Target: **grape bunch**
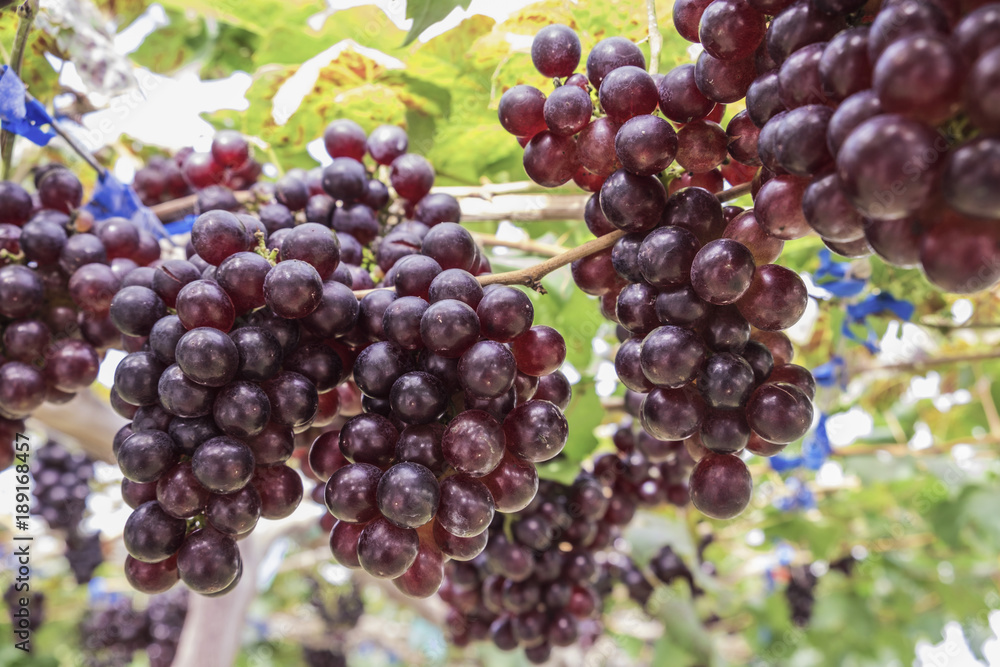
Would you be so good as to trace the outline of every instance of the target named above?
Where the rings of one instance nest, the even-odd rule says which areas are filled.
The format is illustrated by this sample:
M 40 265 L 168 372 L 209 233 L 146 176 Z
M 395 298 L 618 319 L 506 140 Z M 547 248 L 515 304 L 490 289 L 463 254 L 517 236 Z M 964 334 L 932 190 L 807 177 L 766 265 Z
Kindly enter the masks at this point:
M 652 508 L 667 503 L 684 508 L 690 501 L 688 479 L 695 462 L 682 442 L 660 440 L 651 435 L 631 418 L 626 418 L 615 427 L 612 438 L 616 451 L 599 455 L 593 460 L 594 474 L 610 492 L 613 509 L 610 515 L 617 518 L 613 522 L 618 525 L 628 524 L 638 507 Z
M 447 622 L 453 643 L 460 646 L 489 638 L 505 652 L 522 647 L 528 660 L 538 664 L 548 660 L 554 647 L 592 644 L 602 630 L 601 620 L 605 599 L 611 595 L 615 584 L 622 584 L 633 601 L 644 607 L 656 591 L 649 575 L 628 556 L 614 549 L 615 541 L 634 515 L 634 501 L 621 499 L 625 493 L 610 476 L 607 457 L 596 460 L 593 473 L 581 472 L 570 486 L 544 479 L 534 500 L 507 522 L 496 518 L 491 526 L 489 541 L 483 553 L 468 562 L 453 561 L 446 566 L 446 579 L 438 594 L 450 606 Z M 650 572 L 666 585 L 679 578 L 687 579 L 694 594 L 693 576 L 683 561 L 667 545 L 650 563 Z M 625 460 L 618 467 L 631 472 Z
M 747 104 L 739 141 L 755 148 L 761 167 L 755 180 L 755 209 L 759 223 L 774 237 L 790 240 L 816 232 L 830 249 L 849 258 L 875 253 L 893 266 L 920 267 L 930 282 L 946 292 L 969 293 L 990 288 L 1000 280 L 1000 198 L 994 185 L 1000 163 L 1000 121 L 996 93 L 1000 73 L 1000 3 L 982 1 L 896 0 L 873 4 L 860 0 L 677 0 L 674 15 L 679 33 L 705 47 L 696 68 L 727 73 L 723 79 Z M 715 101 L 718 83 L 697 82 L 700 91 Z
M 306 667 L 346 667 L 347 663 L 345 653 L 342 645 L 347 635 L 357 624 L 364 613 L 364 604 L 361 594 L 361 585 L 352 579 L 347 590 L 336 590 L 336 595 L 330 595 L 328 589 L 321 588 L 319 582 L 309 577 L 307 581 L 312 589 L 309 601 L 320 617 L 324 626 L 324 642 L 328 646 L 322 647 L 303 646 L 303 659 Z
M 94 571 L 103 561 L 99 532 L 87 535 L 80 530 L 90 490 L 89 483 L 94 474 L 93 461 L 83 453 L 72 453 L 57 443 L 51 440 L 35 452 L 34 482 L 32 493 L 35 499 L 33 511 L 44 519 L 51 529 L 65 531 L 66 555 L 78 583 L 82 584 L 90 581 Z
M 135 653 L 145 652 L 151 667 L 169 667 L 173 663 L 187 611 L 187 596 L 183 590 L 173 594 L 152 596 L 145 611 L 136 609 L 130 597 L 118 597 L 96 608 L 89 608 L 78 625 L 81 643 L 86 655 L 85 667 L 125 667 L 132 664 Z
M 494 514 L 521 511 L 535 495 L 539 479 L 534 464 L 554 458 L 567 442 L 568 425 L 562 411 L 571 399 L 570 383 L 558 369 L 567 355 L 563 336 L 547 326 L 533 326 L 533 306 L 524 292 L 504 285 L 481 286 L 469 269 L 475 269 L 476 251 L 471 235 L 455 223 L 439 223 L 424 236 L 421 253 L 399 259 L 386 277 L 396 291 L 376 290 L 360 299 L 360 320 L 374 342 L 361 350 L 353 364 L 353 378 L 362 392 L 363 413 L 316 439 L 308 456 L 313 470 L 325 483 L 324 502 L 337 521 L 331 532 L 331 548 L 337 561 L 349 567 L 361 567 L 374 576 L 392 579 L 405 594 L 425 598 L 439 588 L 446 559 L 469 560 L 484 550 Z
M 133 182 L 133 188 L 147 207 L 197 192 L 200 197 L 215 198 L 227 190 L 245 190 L 255 184 L 261 174 L 263 165 L 254 158 L 251 146 L 243 134 L 233 130 L 220 130 L 214 137 L 209 151 L 199 152 L 189 147 L 181 149 L 172 158 L 158 155 L 150 158 L 145 166 L 136 171 Z
M 790 611 L 790 617 L 794 625 L 806 628 L 811 620 L 815 598 L 815 589 L 819 579 L 811 570 L 810 565 L 790 566 L 789 573 L 789 582 L 785 591 L 785 595 Z
M 4 591 L 3 598 L 8 609 L 9 618 L 12 628 L 19 628 L 19 621 L 25 620 L 14 615 L 22 609 L 20 602 L 21 598 L 27 598 L 30 617 L 28 621 L 28 629 L 32 632 L 39 631 L 45 620 L 45 603 L 46 597 L 43 592 L 33 591 L 27 593 L 17 590 L 17 583 L 11 583 Z
M 107 348 L 121 345 L 121 337 L 109 318 L 110 302 L 131 270 L 158 261 L 161 247 L 153 236 L 122 217 L 95 222 L 92 215 L 81 207 L 83 187 L 72 171 L 53 163 L 34 170 L 36 192 L 34 197 L 14 182 L 0 182 L 0 379 L 0 415 L 3 432 L 20 430 L 17 423 L 47 401 L 58 405 L 66 402 L 96 379 L 101 356 Z M 7 442 L 5 437 L 0 463 L 8 463 Z
M 532 44 L 532 60 L 542 75 L 567 78 L 548 99 L 533 87 L 516 86 L 506 92 L 498 110 L 502 126 L 520 137 L 530 136 L 523 159 L 528 176 L 542 185 L 556 186 L 569 180 L 551 176 L 556 165 L 579 161 L 600 183 L 585 208 L 585 223 L 597 237 L 618 230 L 615 245 L 573 262 L 573 280 L 584 292 L 600 298 L 601 314 L 619 324 L 623 340 L 615 358 L 616 371 L 626 388 L 644 395 L 639 416 L 644 431 L 658 440 L 678 443 L 690 438 L 700 461 L 691 475 L 690 490 L 694 506 L 711 517 L 732 518 L 748 505 L 753 487 L 747 467 L 737 455 L 754 439 L 757 449 L 775 451 L 804 435 L 812 420 L 813 380 L 806 369 L 781 370 L 771 377 L 776 358 L 763 341 L 750 341 L 753 329 L 782 349 L 779 366 L 791 361 L 787 338 L 778 333 L 796 323 L 807 306 L 806 286 L 797 274 L 775 263 L 784 242 L 759 224 L 757 211 L 725 207 L 711 191 L 693 185 L 668 191 L 660 178 L 675 160 L 695 174 L 717 169 L 729 156 L 750 170 L 756 160 L 755 145 L 739 133 L 730 138 L 715 122 L 705 119 L 717 106 L 743 97 L 724 89 L 732 72 L 723 67 L 682 66 L 656 80 L 643 69 L 646 63 L 636 44 L 616 36 L 598 42 L 587 57 L 587 77 L 573 73 L 580 60 L 580 40 L 569 27 L 554 24 L 539 32 Z M 581 83 L 580 124 L 560 129 L 558 123 L 568 105 L 555 100 L 569 95 L 574 79 Z M 585 90 L 587 80 L 597 91 L 603 116 L 591 121 L 593 106 Z M 593 135 L 604 138 L 600 149 L 592 147 Z M 594 154 L 605 161 L 601 164 L 586 162 Z M 679 128 L 654 113 L 658 110 Z
M 117 368 L 112 398 L 121 415 L 133 420 L 115 439 L 116 456 L 124 475 L 123 494 L 135 511 L 126 525 L 127 574 L 137 589 L 154 593 L 181 579 L 195 592 L 218 595 L 236 585 L 242 567 L 236 541 L 250 532 L 260 517 L 278 519 L 290 514 L 303 495 L 303 483 L 288 463 L 298 438 L 336 423 L 331 448 L 369 475 L 392 462 L 397 438 L 410 425 L 420 434 L 413 445 L 442 457 L 440 420 L 452 406 L 452 395 L 472 382 L 470 399 L 459 396 L 451 417 L 478 400 L 461 422 L 474 441 L 452 454 L 465 472 L 439 489 L 454 531 L 471 540 L 485 511 L 487 525 L 496 504 L 480 477 L 498 467 L 506 449 L 498 420 L 514 409 L 513 377 L 524 368 L 521 392 L 525 402 L 544 376 L 553 372 L 566 354 L 562 338 L 548 327 L 531 327 L 531 303 L 522 292 L 502 286 L 480 312 L 486 320 L 480 339 L 480 317 L 469 303 L 487 299 L 476 277 L 490 268 L 470 234 L 456 222 L 461 214 L 454 197 L 429 193 L 435 173 L 425 158 L 406 152 L 409 142 L 403 129 L 385 125 L 366 135 L 357 124 L 342 120 L 331 123 L 324 136 L 332 161 L 314 180 L 309 172 L 291 172 L 274 184 L 255 184 L 254 215 L 243 211 L 234 197 L 227 206 L 205 200 L 193 226 L 186 259 L 166 259 L 157 269 L 129 276 L 129 285 L 115 296 L 110 313 L 115 326 L 138 343 Z M 407 551 L 419 519 L 397 496 L 390 520 L 371 521 L 374 544 L 387 549 L 371 558 L 370 571 L 398 578 L 417 558 Z M 538 400 L 520 410 L 510 429 L 533 461 L 555 454 L 566 440 L 566 424 L 558 407 Z M 445 469 L 419 455 L 417 460 L 387 471 L 383 487 L 405 495 L 412 485 L 434 495 Z M 502 483 L 535 471 L 511 445 L 510 460 L 494 476 Z M 390 188 L 371 175 L 378 165 L 388 166 Z M 382 317 L 398 298 L 398 305 L 385 332 Z M 352 290 L 377 288 L 373 291 L 359 300 Z M 463 378 L 460 382 L 459 357 L 468 359 Z M 545 444 L 525 442 L 544 433 Z

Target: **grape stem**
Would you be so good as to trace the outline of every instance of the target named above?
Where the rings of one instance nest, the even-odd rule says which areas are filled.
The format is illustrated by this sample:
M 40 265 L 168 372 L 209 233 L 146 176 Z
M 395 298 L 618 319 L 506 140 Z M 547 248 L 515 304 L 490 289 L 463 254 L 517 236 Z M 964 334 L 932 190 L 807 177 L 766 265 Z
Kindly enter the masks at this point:
M 898 373 L 911 373 L 934 367 L 955 364 L 969 363 L 1000 359 L 1000 352 L 996 351 L 930 358 L 892 364 L 878 364 L 862 366 L 850 373 L 851 376 L 863 373 L 879 371 L 884 371 Z
M 530 239 L 515 241 L 504 240 L 492 235 L 477 233 L 473 233 L 474 238 L 478 244 L 484 247 L 501 247 L 519 250 L 536 255 L 554 257 L 568 250 L 563 246 L 541 243 Z
M 658 73 L 659 62 L 662 45 L 662 36 L 659 29 L 655 4 L 655 0 L 646 0 L 648 20 L 648 36 L 650 48 L 650 60 L 648 68 L 648 72 L 652 75 Z
M 27 40 L 39 8 L 39 0 L 26 0 L 17 10 L 19 21 L 13 45 L 10 68 L 16 76 L 20 77 Z M 0 134 L 0 153 L 2 153 L 3 169 L 2 176 L 3 180 L 7 180 L 10 172 L 15 136 L 11 131 L 3 130 Z

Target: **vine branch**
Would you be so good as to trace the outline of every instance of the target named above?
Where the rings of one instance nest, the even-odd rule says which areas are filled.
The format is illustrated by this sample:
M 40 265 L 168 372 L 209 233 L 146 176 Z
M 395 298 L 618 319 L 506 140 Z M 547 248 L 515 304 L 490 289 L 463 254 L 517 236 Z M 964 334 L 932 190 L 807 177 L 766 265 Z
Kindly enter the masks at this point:
M 9 66 L 15 75 L 20 77 L 27 40 L 39 8 L 39 0 L 26 0 L 17 10 L 19 21 L 13 45 L 11 61 Z M 15 136 L 11 131 L 3 130 L 0 134 L 0 154 L 2 154 L 3 170 L 2 178 L 6 181 L 10 172 Z
M 511 241 L 500 239 L 493 235 L 477 233 L 472 233 L 473 237 L 480 246 L 487 247 L 501 247 L 519 250 L 537 255 L 544 256 L 554 257 L 566 251 L 568 249 L 562 246 L 543 243 L 528 239 L 516 241 Z
M 650 60 L 648 70 L 649 74 L 653 75 L 658 73 L 660 54 L 662 47 L 662 36 L 659 29 L 655 4 L 655 0 L 646 0 L 648 23 L 648 36 L 650 48 Z
M 906 373 L 913 373 L 934 367 L 955 364 L 979 362 L 1000 359 L 1000 351 L 987 352 L 929 358 L 891 364 L 862 366 L 852 371 L 850 375 L 879 371 L 884 371 Z

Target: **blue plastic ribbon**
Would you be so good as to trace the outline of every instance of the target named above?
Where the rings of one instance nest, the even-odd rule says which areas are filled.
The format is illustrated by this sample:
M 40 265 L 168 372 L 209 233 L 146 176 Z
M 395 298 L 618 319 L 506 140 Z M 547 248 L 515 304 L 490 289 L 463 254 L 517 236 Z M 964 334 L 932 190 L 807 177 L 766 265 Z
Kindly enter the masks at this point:
M 98 220 L 102 220 L 112 217 L 119 217 L 131 220 L 142 228 L 159 237 L 166 237 L 170 234 L 151 210 L 143 204 L 131 186 L 121 183 L 109 171 L 98 177 L 91 199 L 84 207 Z
M 171 235 L 177 235 L 190 232 L 197 217 L 195 214 L 190 214 L 179 220 L 165 224 L 164 226 L 167 232 Z
M 827 417 L 826 413 L 821 413 L 817 426 L 804 440 L 802 446 L 802 457 L 804 467 L 813 470 L 818 470 L 826 461 L 832 453 L 832 449 L 826 427 Z
M 860 342 L 873 354 L 878 352 L 877 336 L 871 326 L 867 324 L 866 319 L 871 315 L 887 311 L 895 315 L 900 319 L 906 321 L 910 320 L 915 311 L 915 306 L 909 301 L 897 299 L 887 292 L 883 291 L 869 296 L 859 303 L 851 304 L 846 307 L 847 316 L 842 325 L 842 332 L 845 337 Z M 864 325 L 867 331 L 867 336 L 864 340 L 850 328 L 852 324 Z
M 847 384 L 846 369 L 846 361 L 839 355 L 833 355 L 829 361 L 813 369 L 812 373 L 817 384 L 824 387 L 828 387 L 839 386 L 845 389 Z
M 788 495 L 774 500 L 774 506 L 781 511 L 786 512 L 811 509 L 816 508 L 816 502 L 815 497 L 809 488 L 803 481 L 796 477 L 787 479 L 786 486 L 792 492 Z
M 54 131 L 41 129 L 45 125 L 51 125 L 53 121 L 42 104 L 36 100 L 27 101 L 26 96 L 26 88 L 18 76 L 5 65 L 0 73 L 0 118 L 2 129 L 24 137 L 39 146 L 46 146 L 55 135 Z
M 768 459 L 771 468 L 779 473 L 786 472 L 802 467 L 817 471 L 832 453 L 832 449 L 826 426 L 828 415 L 821 413 L 817 426 L 803 441 L 800 456 L 773 456 Z
M 855 296 L 861 293 L 867 284 L 866 280 L 847 277 L 849 263 L 834 262 L 831 253 L 827 248 L 819 252 L 820 264 L 814 275 L 816 285 L 833 295 L 840 298 Z M 829 280 L 820 280 L 824 278 L 829 278 Z

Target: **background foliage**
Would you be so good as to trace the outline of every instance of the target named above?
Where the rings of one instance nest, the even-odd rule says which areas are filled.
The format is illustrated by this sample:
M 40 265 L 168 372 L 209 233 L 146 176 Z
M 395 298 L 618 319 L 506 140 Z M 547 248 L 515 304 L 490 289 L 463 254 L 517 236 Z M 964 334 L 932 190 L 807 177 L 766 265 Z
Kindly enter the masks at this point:
M 942 364 L 941 359 L 994 352 L 998 341 L 998 301 L 992 293 L 961 300 L 936 293 L 919 274 L 865 259 L 847 267 L 865 286 L 855 297 L 837 298 L 818 288 L 810 321 L 797 328 L 797 363 L 812 368 L 842 358 L 842 375 L 816 397 L 837 448 L 819 471 L 800 467 L 780 473 L 755 460 L 756 496 L 750 510 L 731 522 L 707 522 L 694 511 L 643 512 L 627 534 L 635 558 L 642 563 L 666 542 L 693 565 L 699 523 L 710 523 L 717 539 L 705 552 L 720 574 L 699 582 L 707 593 L 693 601 L 682 583 L 659 589 L 646 618 L 624 598 L 612 600 L 606 658 L 659 665 L 883 666 L 912 664 L 918 642 L 939 643 L 944 624 L 957 621 L 977 656 L 990 636 L 988 613 L 999 606 L 1000 525 L 998 471 L 1000 360 Z M 368 130 L 387 122 L 406 126 L 413 150 L 425 154 L 435 166 L 440 186 L 525 180 L 519 146 L 496 122 L 496 103 L 505 89 L 520 82 L 550 88 L 532 68 L 526 45 L 540 27 L 557 21 L 574 27 L 587 50 L 601 38 L 619 34 L 641 43 L 647 32 L 645 8 L 642 2 L 540 2 L 516 11 L 501 23 L 477 14 L 425 43 L 414 38 L 467 0 L 424 0 L 406 5 L 413 28 L 400 30 L 375 6 L 329 11 L 312 0 L 162 0 L 169 24 L 154 31 L 131 56 L 135 64 L 161 74 L 196 71 L 204 80 L 243 71 L 251 75 L 247 112 L 221 111 L 206 117 L 216 127 L 234 127 L 256 138 L 278 170 L 316 165 L 306 148 L 333 118 L 351 118 Z M 570 363 L 581 375 L 568 414 L 572 428 L 566 461 L 547 467 L 547 476 L 571 479 L 579 463 L 610 447 L 608 427 L 623 415 L 596 391 L 611 354 L 615 331 L 599 315 L 596 300 L 575 289 L 566 270 L 545 279 L 548 295 L 535 297 L 536 321 L 556 327 L 568 339 Z M 295 664 L 301 637 L 275 629 L 302 615 L 309 590 L 296 570 L 281 572 L 252 608 L 242 665 Z M 0 648 L 0 665 L 81 664 L 79 650 L 68 643 L 89 594 L 68 586 L 68 575 L 55 564 L 40 569 L 51 612 L 29 663 L 5 642 Z M 442 632 L 374 589 L 365 592 L 369 615 L 412 629 L 405 643 L 407 664 L 443 664 L 462 655 L 493 665 L 517 664 L 520 658 L 481 645 L 462 652 L 442 648 Z M 783 595 L 789 564 L 828 564 L 852 555 L 858 559 L 850 575 L 834 570 L 820 576 L 813 622 L 807 629 L 792 626 Z M 59 90 L 57 73 L 43 60 L 43 51 L 64 59 L 72 55 L 51 32 L 34 31 L 23 77 L 36 97 L 49 102 Z M 884 351 L 876 354 L 843 333 L 848 308 L 882 292 L 906 299 L 917 307 L 909 324 L 884 311 L 849 326 L 863 340 L 868 326 Z M 521 226 L 532 238 L 574 246 L 589 236 L 581 219 Z M 661 71 L 693 59 L 669 22 L 671 2 L 656 2 L 664 38 Z M 821 262 L 818 238 L 788 243 L 780 263 L 815 277 Z M 99 1 L 112 37 L 149 7 L 145 0 Z M 297 107 L 275 105 L 281 87 L 316 66 L 315 82 Z M 352 665 L 385 664 L 394 658 L 383 646 L 360 644 L 351 655 Z M 8 49 L 16 22 L 8 9 L 0 18 L 0 42 Z M 789 510 L 783 502 L 801 485 L 816 502 Z M 499 269 L 527 265 L 531 260 L 514 253 L 491 257 Z M 125 590 L 115 563 L 101 569 L 114 588 Z M 848 431 L 867 418 L 872 426 L 853 445 Z M 292 549 L 324 543 L 317 528 Z M 496 223 L 475 223 L 471 229 L 493 234 Z M 149 147 L 128 146 L 145 155 Z

